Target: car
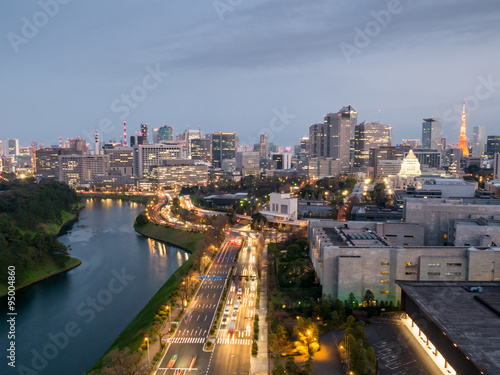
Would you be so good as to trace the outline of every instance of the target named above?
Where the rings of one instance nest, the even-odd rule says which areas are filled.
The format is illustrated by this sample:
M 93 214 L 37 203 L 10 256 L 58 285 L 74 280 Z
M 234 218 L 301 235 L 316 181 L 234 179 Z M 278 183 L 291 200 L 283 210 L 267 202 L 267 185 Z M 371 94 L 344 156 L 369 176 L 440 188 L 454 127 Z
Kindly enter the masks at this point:
M 238 299 L 239 302 L 241 300 L 241 296 L 238 296 L 237 300 Z
M 242 288 L 238 288 L 237 294 L 240 295 L 242 294 Z
M 233 312 L 232 317 L 231 316 L 232 320 L 236 320 L 237 314 L 236 312 Z
M 227 321 L 227 319 L 225 316 L 222 320 L 222 325 L 226 325 Z
M 230 307 L 226 307 L 225 312 L 224 310 L 224 315 L 229 315 L 230 309 Z

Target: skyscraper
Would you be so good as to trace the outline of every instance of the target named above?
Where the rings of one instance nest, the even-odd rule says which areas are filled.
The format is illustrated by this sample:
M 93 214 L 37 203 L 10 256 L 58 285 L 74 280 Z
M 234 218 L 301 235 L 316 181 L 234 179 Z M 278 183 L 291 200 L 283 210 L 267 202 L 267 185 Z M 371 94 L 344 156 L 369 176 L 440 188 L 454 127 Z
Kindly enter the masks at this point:
M 469 152 L 467 144 L 466 129 L 466 122 L 465 117 L 466 119 L 465 112 L 465 101 L 464 99 L 462 117 L 462 122 L 460 131 L 459 144 L 458 148 L 462 150 L 462 153 L 464 157 L 468 157 L 469 156 Z
M 191 159 L 194 160 L 209 162 L 211 158 L 212 154 L 211 149 L 212 144 L 210 138 L 199 138 L 190 140 L 191 155 Z
M 145 124 L 141 124 L 140 129 L 141 127 L 141 135 L 143 138 L 143 144 L 148 144 L 148 125 L 147 123 Z
M 17 139 L 9 139 L 8 142 L 8 155 L 15 155 L 15 156 L 19 155 L 19 140 Z
M 154 142 L 157 143 L 161 141 L 171 141 L 173 140 L 174 128 L 171 126 L 164 125 L 158 129 L 157 135 L 157 139 L 154 139 Z
M 236 151 L 236 140 L 235 133 L 223 132 L 213 132 L 212 135 L 212 153 L 213 163 L 214 167 L 219 168 L 222 166 L 222 161 L 226 159 L 235 159 Z
M 429 118 L 423 119 L 422 128 L 422 148 L 426 149 L 430 149 L 442 151 L 441 141 L 442 135 L 442 124 L 439 118 Z
M 327 150 L 326 146 L 327 142 L 326 125 L 323 123 L 319 123 L 315 124 L 311 124 L 309 131 L 309 158 L 323 157 L 327 157 Z
M 496 153 L 500 152 L 500 136 L 488 136 L 487 139 L 487 155 L 489 159 L 493 159 Z
M 388 125 L 382 124 L 379 122 L 370 122 L 366 123 L 364 122 L 355 126 L 355 133 L 354 164 L 355 167 L 365 167 L 369 166 L 370 148 L 378 148 L 384 146 L 392 146 L 392 127 Z
M 324 123 L 326 126 L 326 134 L 327 140 L 326 149 L 327 157 L 331 157 L 340 161 L 340 168 L 342 172 L 348 172 L 350 165 L 350 146 L 351 132 L 353 131 L 357 121 L 357 111 L 350 105 L 342 108 L 339 112 L 327 114 L 324 118 Z
M 485 154 L 485 127 L 481 126 L 477 126 L 473 128 L 474 133 L 473 136 L 473 145 L 472 156 L 477 157 L 479 157 Z

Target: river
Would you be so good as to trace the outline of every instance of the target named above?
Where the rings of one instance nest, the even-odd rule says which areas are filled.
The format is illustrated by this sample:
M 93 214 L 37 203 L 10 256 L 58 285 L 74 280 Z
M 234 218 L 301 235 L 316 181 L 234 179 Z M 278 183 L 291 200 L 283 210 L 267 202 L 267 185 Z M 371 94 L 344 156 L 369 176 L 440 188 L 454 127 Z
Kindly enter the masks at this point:
M 6 355 L 9 341 L 7 337 L 8 323 L 5 297 L 0 300 L 0 312 L 4 318 L 0 320 L 1 333 L 0 346 L 2 356 L 0 374 L 61 375 L 82 374 L 94 364 L 122 331 L 175 271 L 190 256 L 187 252 L 140 236 L 133 230 L 133 222 L 142 209 L 141 205 L 131 202 L 111 200 L 87 199 L 78 221 L 59 240 L 72 248 L 70 255 L 83 261 L 81 266 L 18 291 L 16 295 L 16 369 L 9 367 Z

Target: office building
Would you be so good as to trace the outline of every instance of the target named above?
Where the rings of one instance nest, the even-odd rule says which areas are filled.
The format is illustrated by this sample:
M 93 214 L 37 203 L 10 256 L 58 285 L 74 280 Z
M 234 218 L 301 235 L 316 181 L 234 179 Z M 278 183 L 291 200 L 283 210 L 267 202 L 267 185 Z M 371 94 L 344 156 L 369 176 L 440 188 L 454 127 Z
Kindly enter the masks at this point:
M 69 149 L 79 153 L 86 154 L 88 153 L 88 146 L 85 139 L 79 137 L 75 139 L 70 139 L 70 144 Z
M 191 186 L 198 186 L 207 185 L 209 173 L 208 170 L 209 166 L 208 163 L 191 160 L 167 160 L 163 165 L 158 167 L 158 183 L 162 186 L 172 187 Z
M 476 219 L 480 217 L 496 220 L 500 218 L 499 214 L 500 210 L 500 200 L 496 199 L 488 199 L 466 198 L 459 199 L 439 198 L 428 199 L 422 198 L 407 198 L 404 200 L 403 213 L 403 219 L 405 223 L 422 223 L 425 227 L 425 246 L 447 246 L 451 244 L 450 239 L 449 223 L 453 220 L 457 220 Z
M 142 139 L 142 144 L 147 144 L 149 143 L 148 138 L 149 133 L 148 132 L 148 125 L 147 123 L 145 124 L 141 124 L 140 128 Z
M 266 133 L 262 133 L 261 135 L 260 133 L 260 142 L 256 144 L 254 144 L 253 149 L 253 151 L 258 152 L 261 158 L 268 158 L 269 154 L 269 149 L 268 136 Z
M 298 206 L 298 198 L 292 198 L 289 193 L 271 193 L 270 196 L 269 210 L 261 210 L 260 213 L 264 215 L 268 220 L 279 221 L 290 221 L 297 220 Z
M 210 138 L 196 138 L 190 140 L 191 159 L 194 160 L 207 162 L 211 162 L 212 152 L 212 143 Z
M 328 140 L 327 128 L 324 123 L 319 123 L 315 124 L 311 124 L 309 131 L 309 158 L 327 157 L 330 150 L 330 144 Z
M 435 168 L 441 168 L 442 162 L 441 151 L 434 149 L 425 149 L 412 149 L 413 153 L 419 161 L 419 162 L 422 167 Z
M 154 143 L 158 143 L 162 141 L 173 141 L 174 135 L 174 128 L 171 126 L 164 125 L 164 126 L 157 128 L 157 136 L 154 140 Z
M 480 157 L 485 154 L 485 144 L 486 140 L 485 131 L 485 127 L 481 126 L 477 126 L 473 128 L 473 139 L 472 156 L 475 157 Z
M 500 265 L 497 260 L 500 255 L 500 248 L 496 247 L 477 248 L 473 247 L 433 246 L 421 246 L 421 239 L 425 233 L 419 224 L 341 221 L 323 220 L 315 220 L 309 222 L 308 235 L 311 260 L 317 276 L 322 286 L 322 294 L 329 295 L 334 299 L 348 300 L 350 292 L 354 294 L 356 300 L 361 301 L 367 289 L 372 291 L 378 301 L 400 301 L 400 290 L 396 284 L 396 280 L 409 281 L 481 281 L 500 280 Z
M 171 142 L 164 142 L 156 144 L 145 144 L 138 146 L 134 152 L 136 153 L 134 165 L 134 171 L 140 178 L 157 179 L 157 168 L 163 165 L 167 160 L 178 159 L 187 159 L 187 154 L 185 144 L 182 142 L 177 142 L 173 141 Z
M 9 139 L 8 142 L 8 155 L 12 155 L 16 156 L 19 155 L 19 140 L 17 139 Z
M 236 153 L 236 140 L 235 133 L 223 132 L 213 132 L 212 135 L 212 155 L 213 163 L 214 167 L 219 168 L 222 166 L 222 161 L 225 159 L 235 159 Z
M 496 153 L 494 157 L 494 163 L 493 168 L 494 172 L 493 177 L 494 180 L 500 180 L 500 153 Z
M 98 175 L 107 175 L 109 172 L 109 155 L 87 155 L 69 154 L 67 155 L 61 155 L 58 157 L 59 161 L 59 180 L 66 183 L 71 186 L 76 186 L 89 184 L 93 178 Z
M 324 123 L 326 127 L 327 139 L 327 154 L 322 156 L 331 157 L 340 161 L 340 166 L 341 172 L 348 172 L 350 168 L 350 158 L 351 132 L 353 131 L 357 121 L 357 111 L 351 105 L 342 108 L 339 112 L 327 114 L 324 119 Z
M 286 170 L 291 169 L 291 153 L 279 153 L 277 154 L 273 154 L 272 157 L 273 165 L 273 169 L 278 170 Z
M 500 152 L 500 136 L 487 136 L 487 154 L 488 158 L 493 159 L 496 153 Z
M 115 148 L 104 148 L 104 154 L 109 156 L 109 168 L 110 174 L 119 175 L 132 175 L 133 171 L 134 149 L 131 147 L 117 147 Z
M 41 148 L 34 151 L 33 161 L 35 169 L 34 173 L 36 177 L 42 178 L 55 179 L 59 179 L 59 156 L 62 155 L 75 154 L 82 153 L 77 151 L 68 149 L 56 148 Z
M 340 161 L 332 158 L 308 158 L 299 162 L 298 167 L 298 173 L 307 177 L 310 179 L 317 179 L 328 176 L 332 176 L 340 174 L 341 171 L 340 166 Z
M 420 140 L 418 139 L 402 139 L 401 147 L 402 146 L 408 146 L 411 148 L 418 148 L 420 144 Z
M 362 167 L 375 166 L 370 164 L 370 148 L 376 148 L 392 146 L 392 127 L 388 125 L 382 124 L 379 122 L 364 122 L 355 126 L 355 132 L 354 139 L 355 143 L 354 150 L 354 167 Z
M 247 152 L 236 152 L 236 170 L 241 171 L 242 177 L 250 175 L 259 175 L 260 171 L 260 165 L 259 167 L 260 160 L 260 156 L 259 152 L 253 151 Z
M 442 151 L 441 138 L 442 140 L 442 124 L 439 118 L 429 118 L 423 119 L 422 128 L 422 148 L 427 149 L 432 149 Z

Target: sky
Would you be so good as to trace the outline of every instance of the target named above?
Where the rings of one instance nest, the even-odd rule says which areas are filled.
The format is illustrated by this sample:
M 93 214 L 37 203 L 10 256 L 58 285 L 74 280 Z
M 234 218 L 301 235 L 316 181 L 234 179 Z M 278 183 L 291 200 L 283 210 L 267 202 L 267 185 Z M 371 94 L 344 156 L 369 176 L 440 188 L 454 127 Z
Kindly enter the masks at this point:
M 95 128 L 102 139 L 118 141 L 123 133 L 123 121 L 127 121 L 128 136 L 137 132 L 141 123 L 148 123 L 150 129 L 164 125 L 172 125 L 177 132 L 200 127 L 206 134 L 217 131 L 235 131 L 242 144 L 254 144 L 262 131 L 268 133 L 270 141 L 278 145 L 296 145 L 300 137 L 307 135 L 310 124 L 323 121 L 323 116 L 350 104 L 358 111 L 358 121 L 379 121 L 393 126 L 396 144 L 403 138 L 421 138 L 421 119 L 431 117 L 443 118 L 443 132 L 449 143 L 458 141 L 462 103 L 466 99 L 468 137 L 472 138 L 474 126 L 485 126 L 487 135 L 500 135 L 500 2 L 465 0 L 373 1 L 345 0 L 247 0 L 135 1 L 18 0 L 0 2 L 0 139 L 18 138 L 23 146 L 33 140 L 51 145 L 68 138 L 85 137 L 90 141 Z

